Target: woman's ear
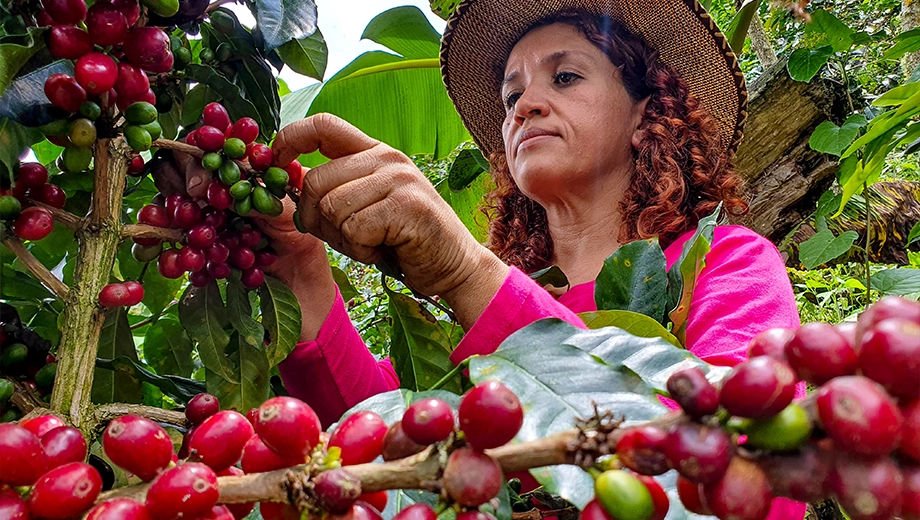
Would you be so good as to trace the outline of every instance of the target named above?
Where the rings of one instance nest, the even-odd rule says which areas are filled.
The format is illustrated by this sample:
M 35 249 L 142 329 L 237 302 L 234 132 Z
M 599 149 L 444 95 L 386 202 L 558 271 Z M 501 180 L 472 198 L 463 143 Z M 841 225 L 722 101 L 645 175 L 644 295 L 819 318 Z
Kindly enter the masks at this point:
M 634 105 L 633 118 L 634 122 L 633 131 L 631 139 L 631 143 L 634 148 L 638 147 L 644 137 L 645 133 L 643 126 L 646 116 L 646 108 L 650 97 L 646 97 Z

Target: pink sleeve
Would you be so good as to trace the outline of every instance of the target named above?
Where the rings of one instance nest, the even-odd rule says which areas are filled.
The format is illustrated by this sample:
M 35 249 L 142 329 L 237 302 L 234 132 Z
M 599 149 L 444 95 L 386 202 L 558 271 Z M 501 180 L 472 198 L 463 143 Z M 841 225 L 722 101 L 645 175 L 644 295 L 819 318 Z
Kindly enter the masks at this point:
M 542 318 L 555 317 L 582 328 L 587 328 L 580 318 L 571 310 L 557 301 L 545 290 L 520 270 L 512 266 L 503 284 L 478 319 L 466 334 L 450 356 L 451 361 L 456 364 L 475 354 L 483 355 L 492 353 L 502 341 L 514 332 Z
M 340 292 L 336 288 L 336 299 L 315 340 L 300 343 L 288 357 L 278 366 L 281 377 L 289 394 L 306 402 L 315 410 L 325 428 L 340 418 L 343 413 L 356 404 L 371 396 L 398 388 L 399 381 L 389 359 L 378 361 L 370 352 L 349 318 Z

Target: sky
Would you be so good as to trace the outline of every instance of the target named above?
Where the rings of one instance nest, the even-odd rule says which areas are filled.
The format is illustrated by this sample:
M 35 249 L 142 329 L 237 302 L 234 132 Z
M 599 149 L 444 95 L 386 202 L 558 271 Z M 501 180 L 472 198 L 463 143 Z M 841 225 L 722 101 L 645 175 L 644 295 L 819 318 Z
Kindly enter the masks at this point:
M 442 33 L 446 23 L 430 11 L 428 0 L 316 0 L 318 15 L 318 25 L 324 36 L 328 47 L 328 62 L 325 77 L 330 77 L 363 52 L 384 48 L 370 41 L 360 39 L 365 26 L 377 15 L 389 9 L 400 6 L 413 5 L 422 10 L 438 33 Z M 316 81 L 298 74 L 285 67 L 279 75 L 288 85 L 291 90 L 297 90 Z M 251 27 L 255 21 L 244 6 L 237 4 L 226 5 L 237 14 L 242 24 Z

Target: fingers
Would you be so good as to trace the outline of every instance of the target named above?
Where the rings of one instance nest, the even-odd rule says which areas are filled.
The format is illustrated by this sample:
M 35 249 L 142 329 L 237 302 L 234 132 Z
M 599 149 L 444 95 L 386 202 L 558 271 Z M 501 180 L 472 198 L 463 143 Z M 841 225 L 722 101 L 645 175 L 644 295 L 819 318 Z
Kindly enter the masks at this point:
M 287 126 L 277 133 L 273 146 L 273 150 L 275 154 L 275 162 L 280 165 L 286 165 L 304 153 L 309 153 L 319 150 L 322 155 L 330 159 L 334 159 L 367 150 L 380 143 L 344 120 L 330 114 L 322 113 L 295 122 Z
M 186 191 L 190 196 L 197 198 L 205 198 L 207 194 L 207 189 L 212 178 L 211 173 L 204 169 L 201 164 L 201 160 L 189 154 L 174 151 L 173 156 L 179 172 L 184 172 Z

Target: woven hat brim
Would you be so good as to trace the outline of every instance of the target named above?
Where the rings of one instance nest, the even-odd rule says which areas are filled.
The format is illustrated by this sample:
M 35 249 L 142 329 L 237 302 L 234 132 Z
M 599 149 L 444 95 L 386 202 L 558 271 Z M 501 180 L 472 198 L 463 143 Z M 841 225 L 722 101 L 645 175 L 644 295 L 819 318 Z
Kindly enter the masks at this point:
M 505 113 L 501 100 L 502 67 L 516 42 L 538 21 L 561 10 L 579 8 L 600 16 L 608 16 L 645 40 L 660 53 L 660 60 L 678 73 L 687 83 L 691 91 L 719 123 L 721 144 L 730 157 L 738 147 L 746 117 L 748 97 L 743 73 L 726 39 L 710 16 L 696 0 L 523 0 L 515 3 L 505 0 L 462 0 L 449 20 L 442 41 L 440 57 L 442 76 L 450 97 L 475 142 L 485 154 L 504 149 L 501 128 Z

